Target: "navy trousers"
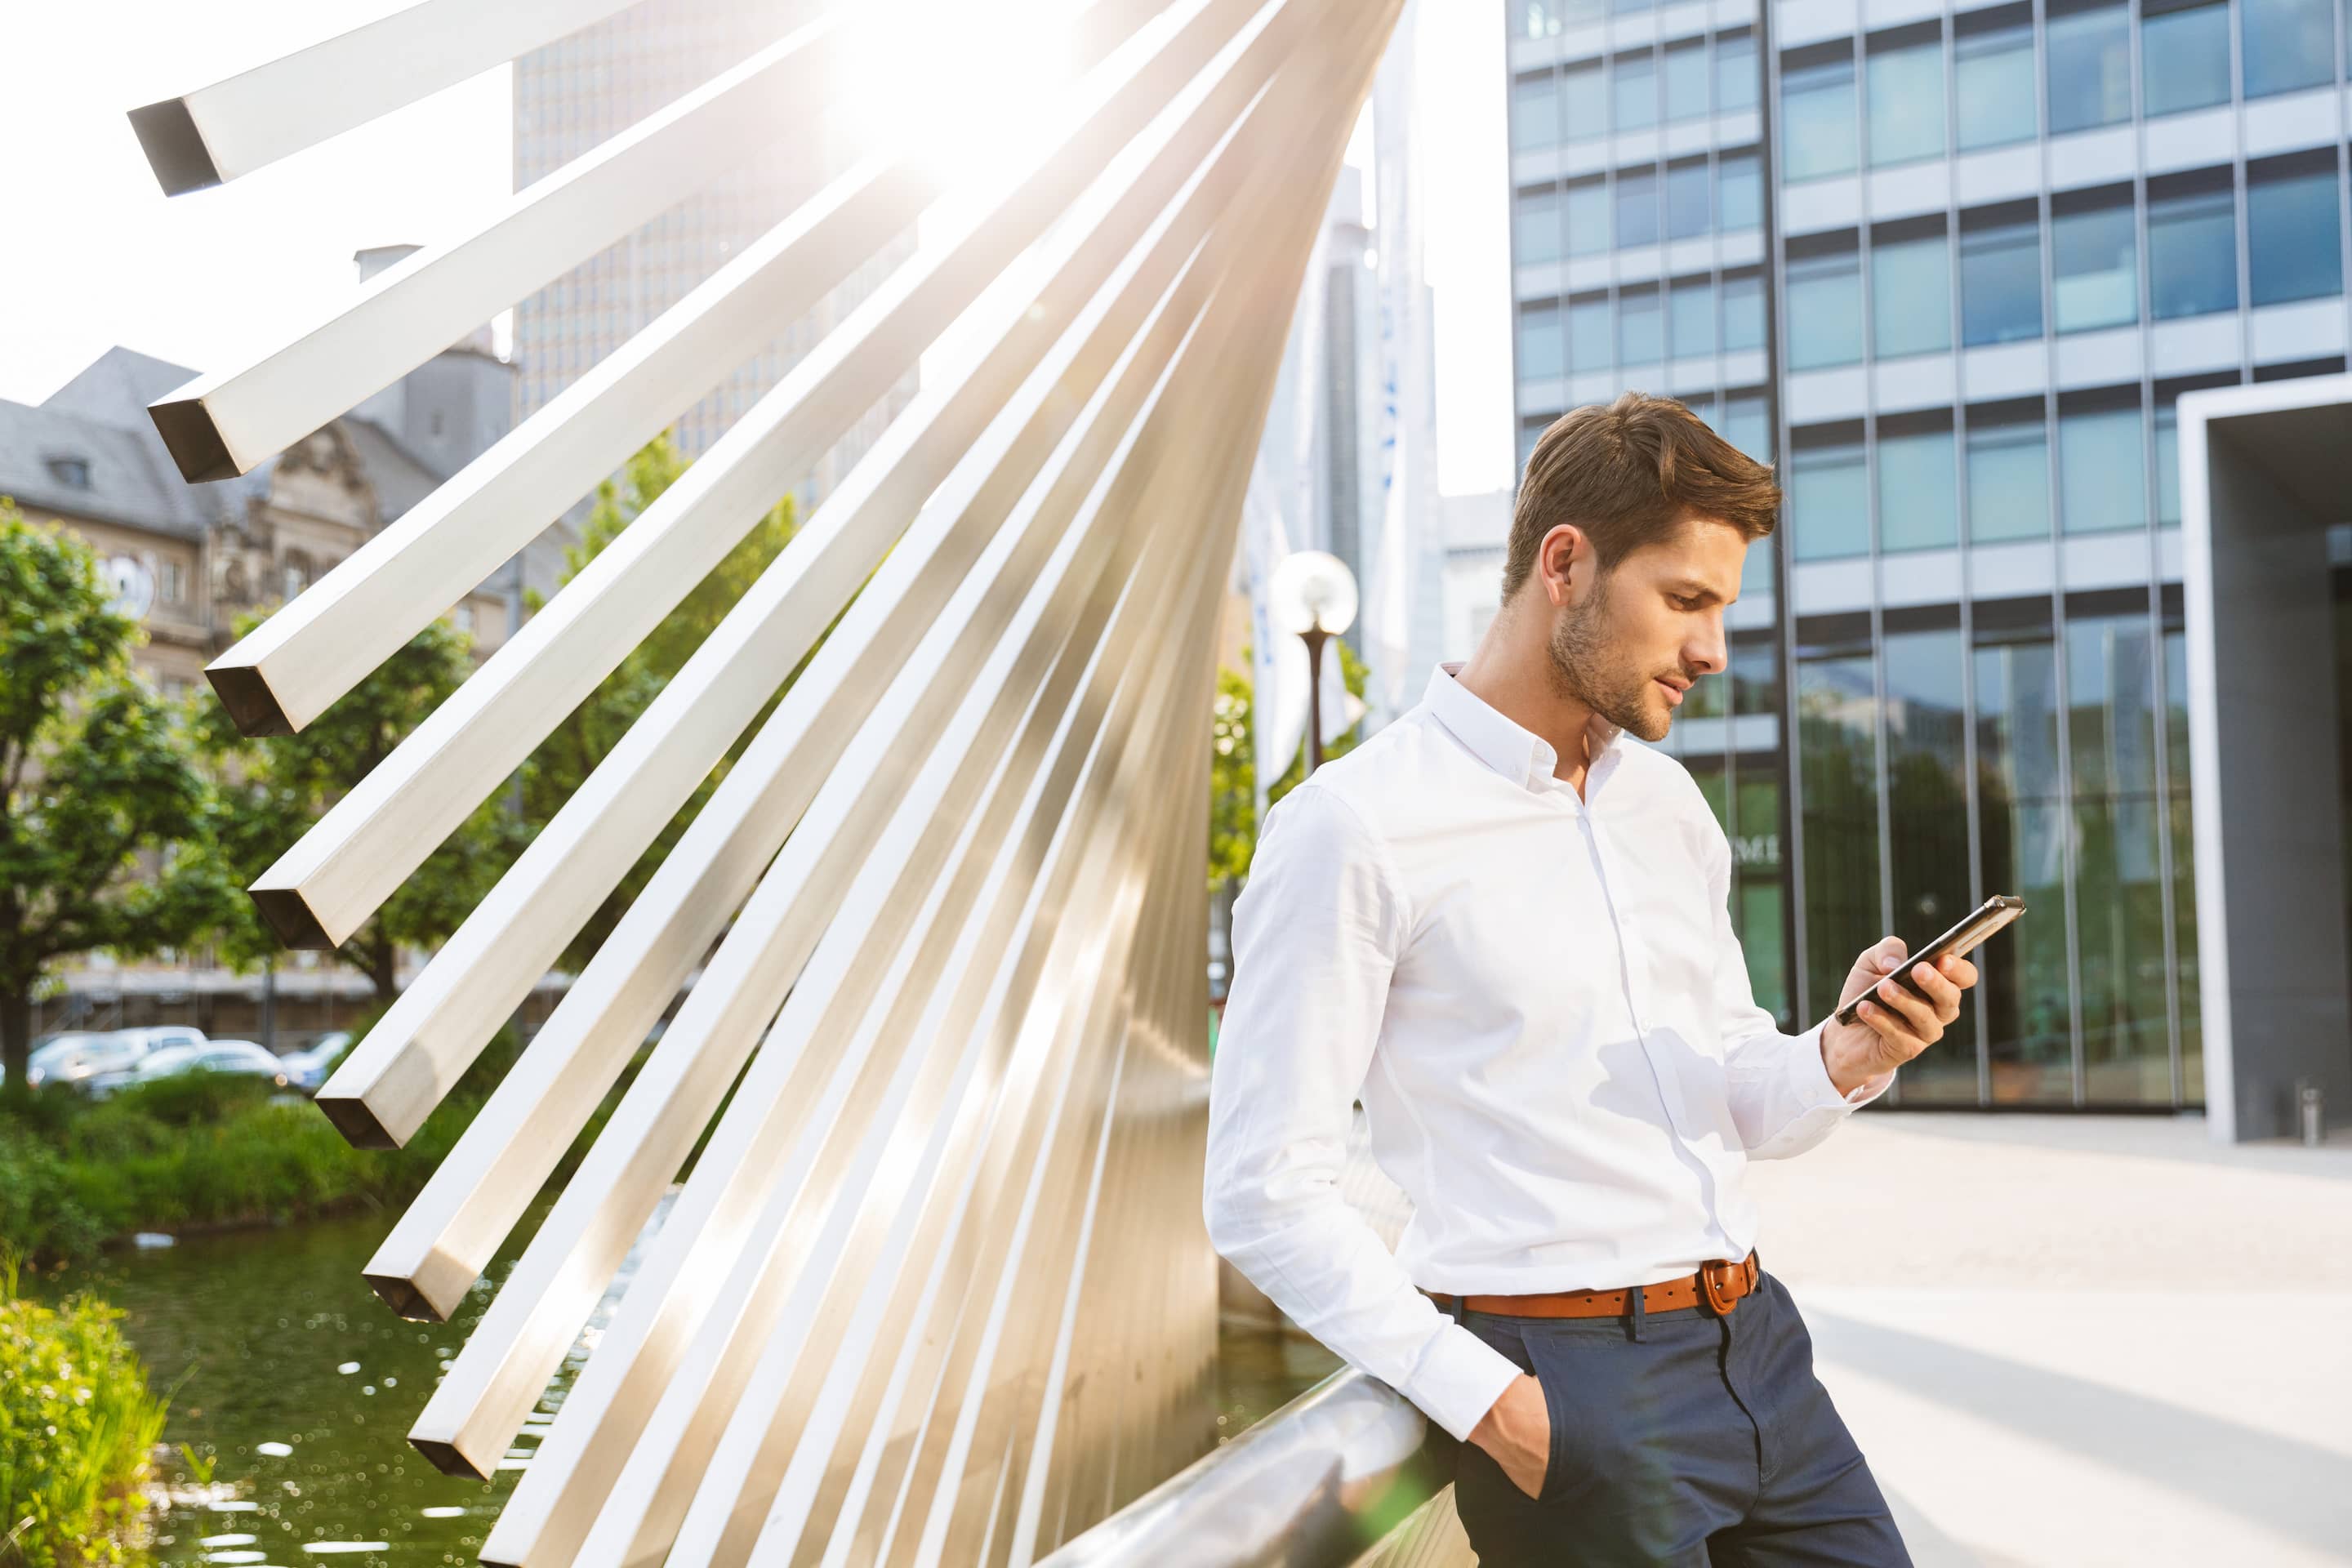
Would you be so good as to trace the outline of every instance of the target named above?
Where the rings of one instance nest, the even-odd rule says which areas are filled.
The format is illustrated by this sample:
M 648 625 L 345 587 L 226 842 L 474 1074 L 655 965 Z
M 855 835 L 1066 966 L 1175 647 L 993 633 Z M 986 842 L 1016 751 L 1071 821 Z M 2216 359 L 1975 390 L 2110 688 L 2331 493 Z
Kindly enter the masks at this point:
M 1457 1512 L 1483 1568 L 1908 1568 L 1911 1561 L 1864 1458 L 1814 1372 L 1811 1338 L 1787 1289 L 1760 1266 L 1757 1288 L 1719 1318 L 1708 1308 L 1612 1318 L 1546 1320 L 1448 1309 L 1467 1328 L 1540 1381 L 1551 1415 L 1550 1458 L 1538 1495 L 1530 1497 L 1476 1444 L 1459 1444 L 1454 1474 Z

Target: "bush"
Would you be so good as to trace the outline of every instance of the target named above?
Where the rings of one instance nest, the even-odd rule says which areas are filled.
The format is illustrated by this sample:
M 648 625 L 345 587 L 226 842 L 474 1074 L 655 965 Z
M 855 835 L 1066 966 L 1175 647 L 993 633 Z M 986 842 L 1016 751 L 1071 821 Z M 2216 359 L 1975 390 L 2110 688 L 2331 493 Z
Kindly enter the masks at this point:
M 82 1563 L 125 1563 L 124 1529 L 145 1507 L 139 1489 L 164 1421 L 166 1403 L 151 1393 L 144 1370 L 120 1331 L 121 1310 L 80 1295 L 54 1309 L 17 1298 L 14 1260 L 0 1257 L 0 1565 L 13 1568 L 58 1568 Z
M 314 1106 L 271 1100 L 271 1087 L 257 1079 L 195 1073 L 127 1088 L 95 1104 L 67 1095 L 38 1095 L 39 1114 L 21 1120 L 0 1116 L 0 1242 L 37 1258 L 79 1258 L 138 1230 L 297 1219 L 359 1207 L 389 1207 L 415 1195 L 456 1142 L 521 1047 L 510 1025 L 488 1042 L 482 1055 L 404 1148 L 394 1152 L 354 1151 Z M 587 1145 L 585 1133 L 562 1163 L 567 1172 Z

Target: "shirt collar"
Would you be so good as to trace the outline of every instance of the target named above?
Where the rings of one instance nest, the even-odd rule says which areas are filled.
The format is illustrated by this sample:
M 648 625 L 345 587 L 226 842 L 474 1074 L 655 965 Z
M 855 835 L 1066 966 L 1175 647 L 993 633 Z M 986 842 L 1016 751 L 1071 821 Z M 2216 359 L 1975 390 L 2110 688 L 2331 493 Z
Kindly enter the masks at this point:
M 1547 791 L 1558 786 L 1558 752 L 1550 743 L 1502 713 L 1455 679 L 1465 661 L 1440 661 L 1433 669 L 1423 700 L 1448 730 L 1480 759 L 1497 773 L 1532 791 Z M 1622 730 L 1607 725 L 1607 739 L 1590 757 L 1588 782 L 1617 751 Z

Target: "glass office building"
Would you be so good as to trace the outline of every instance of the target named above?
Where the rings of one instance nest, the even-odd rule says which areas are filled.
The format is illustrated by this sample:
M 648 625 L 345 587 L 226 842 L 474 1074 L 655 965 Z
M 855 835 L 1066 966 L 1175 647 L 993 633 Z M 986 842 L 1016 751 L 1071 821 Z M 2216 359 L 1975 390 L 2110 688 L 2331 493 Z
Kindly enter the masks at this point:
M 2346 31 L 2331 0 L 1949 5 L 1913 0 L 1513 0 L 1507 8 L 1519 457 L 1561 411 L 1633 387 L 1679 397 L 1751 454 L 1777 461 L 1788 502 L 1776 539 L 1751 552 L 1727 679 L 1701 683 L 1668 741 L 1708 789 L 1735 846 L 1736 910 L 1759 998 L 1793 1025 L 1826 1012 L 1855 952 L 1889 930 L 1917 942 L 1992 892 L 2021 894 L 2034 911 L 1986 952 L 1985 980 L 1956 1030 L 1900 1076 L 1902 1102 L 2042 1108 L 2190 1107 L 2203 1102 L 2173 405 L 2183 390 L 2344 370 Z

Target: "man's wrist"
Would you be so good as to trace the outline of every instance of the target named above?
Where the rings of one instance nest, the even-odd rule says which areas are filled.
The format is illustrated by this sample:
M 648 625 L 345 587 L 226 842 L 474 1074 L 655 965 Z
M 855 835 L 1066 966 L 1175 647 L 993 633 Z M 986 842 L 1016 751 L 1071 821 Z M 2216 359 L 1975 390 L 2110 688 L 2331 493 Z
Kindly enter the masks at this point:
M 1884 1062 L 1875 1047 L 1876 1034 L 1861 1026 L 1843 1026 L 1831 1019 L 1820 1030 L 1820 1047 L 1823 1067 L 1832 1087 L 1842 1099 L 1850 1100 L 1865 1088 L 1874 1095 L 1887 1085 L 1896 1068 Z M 1868 1037 L 1863 1041 L 1855 1041 L 1849 1031 L 1858 1031 Z

